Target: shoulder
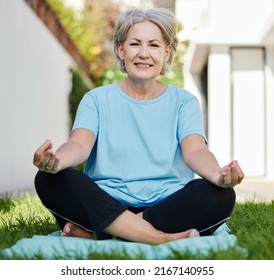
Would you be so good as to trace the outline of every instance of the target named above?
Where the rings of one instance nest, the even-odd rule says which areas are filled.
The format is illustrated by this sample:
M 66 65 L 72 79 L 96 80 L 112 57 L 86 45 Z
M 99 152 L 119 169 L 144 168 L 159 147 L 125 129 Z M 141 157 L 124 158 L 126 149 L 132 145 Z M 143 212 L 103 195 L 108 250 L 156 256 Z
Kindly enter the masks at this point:
M 174 85 L 168 85 L 168 90 L 172 98 L 177 98 L 180 103 L 186 103 L 191 100 L 198 101 L 198 98 L 196 96 L 185 89 Z
M 115 88 L 115 84 L 107 84 L 109 85 L 100 86 L 92 89 L 85 94 L 85 96 L 96 97 L 107 93 L 111 91 Z
M 110 95 L 109 93 L 113 92 L 115 89 L 115 84 L 110 84 L 108 85 L 100 86 L 92 89 L 84 94 L 81 103 L 88 104 L 94 103 L 97 107 L 97 105 L 104 102 L 108 99 Z

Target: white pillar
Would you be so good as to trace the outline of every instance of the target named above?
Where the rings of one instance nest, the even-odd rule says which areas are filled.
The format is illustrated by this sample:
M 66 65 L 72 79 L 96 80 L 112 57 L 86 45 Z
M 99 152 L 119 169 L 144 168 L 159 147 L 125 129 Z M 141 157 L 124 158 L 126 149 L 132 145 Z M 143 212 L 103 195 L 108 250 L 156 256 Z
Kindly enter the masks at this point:
M 268 180 L 274 180 L 274 124 L 274 86 L 274 45 L 273 45 L 266 48 L 266 65 L 265 69 L 266 81 L 266 132 L 267 130 L 266 139 L 266 175 Z
M 260 177 L 265 176 L 265 162 L 266 156 L 265 142 L 266 138 L 265 123 L 265 84 L 264 61 L 264 52 L 263 48 L 258 47 L 256 48 L 232 48 L 232 86 L 233 102 L 232 106 L 233 112 L 233 157 L 239 161 L 247 177 Z
M 231 159 L 231 87 L 231 62 L 229 48 L 226 46 L 211 46 L 208 61 L 208 131 L 209 147 L 216 156 L 221 165 L 225 165 L 229 163 Z

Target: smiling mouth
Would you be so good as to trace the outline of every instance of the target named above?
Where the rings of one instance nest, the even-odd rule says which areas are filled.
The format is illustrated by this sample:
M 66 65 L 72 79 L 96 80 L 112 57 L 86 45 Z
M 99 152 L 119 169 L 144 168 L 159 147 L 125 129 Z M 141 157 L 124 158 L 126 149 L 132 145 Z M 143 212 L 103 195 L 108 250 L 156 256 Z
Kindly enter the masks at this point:
M 138 67 L 145 68 L 149 68 L 153 66 L 150 64 L 140 63 L 136 63 L 134 64 Z

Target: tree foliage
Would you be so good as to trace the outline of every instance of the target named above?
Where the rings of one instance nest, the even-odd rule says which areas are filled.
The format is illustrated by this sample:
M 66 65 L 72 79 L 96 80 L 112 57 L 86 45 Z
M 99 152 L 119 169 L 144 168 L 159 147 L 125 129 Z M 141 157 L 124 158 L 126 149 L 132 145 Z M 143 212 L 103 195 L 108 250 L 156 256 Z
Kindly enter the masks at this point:
M 120 5 L 108 0 L 98 0 L 86 1 L 83 9 L 79 10 L 65 5 L 65 0 L 47 0 L 54 10 L 68 33 L 77 46 L 80 52 L 90 64 L 90 68 L 95 78 L 93 82 L 97 85 L 101 85 L 104 78 L 106 69 L 113 69 L 118 64 L 113 53 L 112 45 L 113 39 L 113 33 L 117 19 L 120 13 Z

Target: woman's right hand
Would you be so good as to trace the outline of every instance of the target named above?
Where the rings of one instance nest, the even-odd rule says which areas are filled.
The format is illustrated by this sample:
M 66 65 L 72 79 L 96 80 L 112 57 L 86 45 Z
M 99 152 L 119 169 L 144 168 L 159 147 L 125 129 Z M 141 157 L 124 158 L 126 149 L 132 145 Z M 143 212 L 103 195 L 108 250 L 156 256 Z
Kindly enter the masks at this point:
M 57 158 L 55 154 L 52 150 L 52 143 L 50 140 L 46 140 L 35 152 L 33 159 L 33 164 L 37 167 L 38 167 L 40 171 L 44 171 L 45 172 L 54 174 L 57 173 L 60 169 L 60 159 Z

